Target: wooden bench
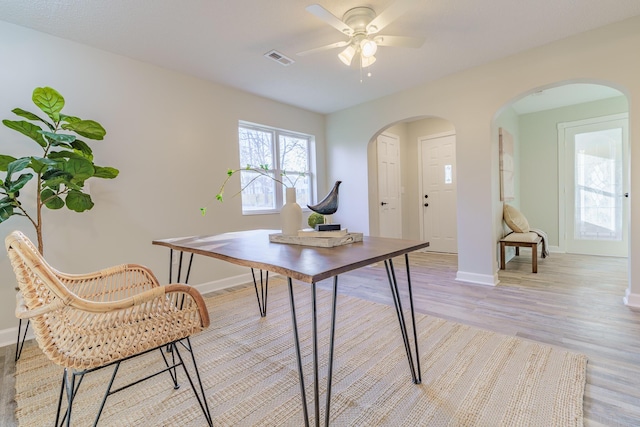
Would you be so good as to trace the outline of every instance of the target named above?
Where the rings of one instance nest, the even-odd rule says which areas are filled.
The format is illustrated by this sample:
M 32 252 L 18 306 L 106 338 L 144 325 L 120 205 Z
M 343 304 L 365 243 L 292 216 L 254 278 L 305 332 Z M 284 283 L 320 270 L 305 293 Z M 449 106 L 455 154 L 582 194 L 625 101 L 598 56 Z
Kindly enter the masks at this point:
M 536 232 L 520 233 L 512 232 L 499 241 L 500 245 L 500 261 L 501 269 L 504 270 L 506 266 L 505 257 L 505 247 L 509 246 L 511 247 L 515 247 L 515 252 L 516 256 L 519 256 L 519 251 L 520 247 L 527 247 L 532 249 L 532 272 L 537 274 L 537 264 L 538 244 L 541 244 L 542 239 Z

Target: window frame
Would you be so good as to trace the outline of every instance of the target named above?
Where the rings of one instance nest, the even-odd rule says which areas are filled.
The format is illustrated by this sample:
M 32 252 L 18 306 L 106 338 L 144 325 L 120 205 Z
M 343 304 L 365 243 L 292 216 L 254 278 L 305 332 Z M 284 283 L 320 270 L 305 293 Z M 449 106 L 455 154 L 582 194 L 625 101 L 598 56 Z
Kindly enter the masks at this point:
M 308 189 L 309 199 L 308 204 L 315 203 L 316 195 L 316 168 L 315 145 L 315 136 L 308 134 L 240 120 L 237 129 L 237 137 L 238 161 L 240 164 L 240 132 L 242 128 L 271 134 L 271 150 L 275 165 L 269 165 L 269 171 L 273 173 L 275 177 L 281 177 L 282 169 L 280 163 L 280 136 L 302 139 L 307 141 L 306 153 L 307 157 L 307 171 L 304 172 L 308 180 Z M 247 210 L 244 208 L 243 193 L 240 194 L 241 202 L 242 215 L 254 215 L 275 214 L 280 212 L 284 203 L 284 187 L 274 181 L 275 208 L 271 209 L 257 209 Z M 307 207 L 301 205 L 304 212 L 310 211 Z M 238 166 L 241 170 L 247 164 Z M 297 173 L 300 171 L 289 171 L 292 173 Z M 286 179 L 282 181 L 287 183 Z

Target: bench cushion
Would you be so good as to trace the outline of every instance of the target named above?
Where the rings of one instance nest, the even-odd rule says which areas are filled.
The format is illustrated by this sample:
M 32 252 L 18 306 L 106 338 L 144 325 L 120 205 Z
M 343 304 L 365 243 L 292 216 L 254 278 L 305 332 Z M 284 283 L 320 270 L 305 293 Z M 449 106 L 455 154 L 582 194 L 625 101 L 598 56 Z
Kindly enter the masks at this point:
M 503 241 L 514 242 L 533 243 L 542 238 L 536 233 L 534 232 L 521 233 L 514 232 L 506 236 L 502 239 Z

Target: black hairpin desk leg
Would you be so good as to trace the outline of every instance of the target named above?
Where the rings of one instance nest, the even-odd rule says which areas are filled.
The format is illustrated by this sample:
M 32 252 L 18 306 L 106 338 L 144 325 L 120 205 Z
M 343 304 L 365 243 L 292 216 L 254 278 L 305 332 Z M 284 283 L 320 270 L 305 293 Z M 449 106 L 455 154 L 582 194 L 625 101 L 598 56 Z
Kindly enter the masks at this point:
M 260 290 L 258 289 L 258 285 L 254 268 L 251 268 L 252 277 L 253 277 L 254 286 L 258 303 L 261 318 L 262 317 L 266 317 L 267 307 L 268 286 L 269 274 L 268 270 L 264 273 L 266 273 L 264 280 L 263 279 L 263 270 L 260 270 Z
M 415 352 L 415 362 L 414 355 L 412 351 L 406 322 L 403 309 L 392 259 L 385 260 L 385 266 L 398 319 L 407 356 L 413 382 L 416 384 L 421 384 L 421 374 L 415 316 L 410 276 L 410 272 L 408 256 L 406 253 L 405 257 L 407 276 L 407 281 L 410 304 L 411 319 L 412 323 Z

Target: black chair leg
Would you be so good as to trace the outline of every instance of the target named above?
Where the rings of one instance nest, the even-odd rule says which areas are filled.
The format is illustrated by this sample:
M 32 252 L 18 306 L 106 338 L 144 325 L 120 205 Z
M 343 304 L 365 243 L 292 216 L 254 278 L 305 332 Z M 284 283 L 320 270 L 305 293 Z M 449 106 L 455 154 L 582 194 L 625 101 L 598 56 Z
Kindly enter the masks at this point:
M 179 343 L 190 353 L 198 384 L 198 389 L 188 371 L 175 342 L 157 348 L 162 355 L 166 368 L 158 371 L 114 390 L 113 385 L 121 362 L 147 353 L 156 349 L 147 351 L 104 366 L 78 372 L 72 372 L 65 367 L 61 386 L 55 425 L 60 426 L 65 425 L 70 426 L 71 412 L 75 396 L 86 374 L 92 372 L 103 369 L 109 366 L 116 365 L 112 374 L 93 425 L 96 426 L 109 396 L 167 371 L 170 375 L 175 389 L 179 388 L 176 369 L 178 365 L 182 366 L 209 426 L 213 426 L 212 418 L 191 344 L 188 337 Z M 169 363 L 162 349 L 167 347 L 171 349 L 173 363 Z M 68 405 L 62 418 L 61 417 L 63 396 L 66 391 Z M 80 378 L 76 384 L 76 377 Z
M 196 388 L 177 346 L 175 342 L 173 348 L 178 357 L 181 364 L 193 391 L 206 419 L 209 426 L 213 427 L 212 417 L 209 408 L 196 361 L 192 346 L 189 337 L 187 337 L 182 341 L 186 341 L 188 345 L 183 345 L 191 355 L 191 357 L 199 387 L 199 393 Z
M 15 361 L 17 362 L 19 360 L 25 342 L 28 329 L 30 324 L 30 320 L 27 320 L 27 322 L 21 339 L 22 319 L 19 319 L 19 323 L 17 339 L 16 348 Z

